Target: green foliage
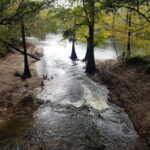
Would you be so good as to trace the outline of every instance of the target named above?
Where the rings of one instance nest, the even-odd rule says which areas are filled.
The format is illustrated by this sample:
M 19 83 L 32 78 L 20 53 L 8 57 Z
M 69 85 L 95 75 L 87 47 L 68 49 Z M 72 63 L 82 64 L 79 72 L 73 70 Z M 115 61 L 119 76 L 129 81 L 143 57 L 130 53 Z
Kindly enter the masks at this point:
M 0 3 L 0 39 L 2 39 L 5 41 L 10 42 L 19 41 L 21 38 L 21 21 L 23 18 L 25 25 L 25 32 L 27 36 L 35 36 L 44 37 L 47 32 L 51 31 L 56 33 L 58 28 L 57 27 L 57 23 L 52 20 L 53 14 L 49 13 L 47 9 L 43 10 L 45 5 L 43 4 L 45 4 L 43 0 L 38 0 L 34 1 L 30 0 L 1 0 Z M 3 43 L 0 43 L 0 55 L 4 54 L 6 51 L 6 45 L 3 45 Z M 54 0 L 48 0 L 46 4 L 49 6 L 51 6 L 49 4 Z M 55 26 L 53 25 L 51 24 L 55 24 Z
M 71 4 L 66 7 L 54 7 L 50 5 L 55 0 L 46 0 L 44 4 L 44 0 L 39 0 L 35 1 L 31 0 L 0 0 L 0 37 L 6 41 L 11 42 L 13 38 L 13 40 L 20 40 L 21 36 L 20 31 L 20 21 L 23 17 L 24 20 L 26 33 L 27 36 L 37 36 L 43 39 L 48 32 L 57 33 L 62 32 L 65 39 L 71 39 L 75 33 L 77 41 L 87 42 L 87 38 L 89 38 L 89 24 L 91 11 L 89 7 L 89 1 L 85 0 L 86 10 L 89 15 L 87 16 L 84 9 L 82 1 L 67 0 Z M 95 29 L 94 46 L 100 45 L 105 42 L 105 41 L 110 35 L 115 39 L 120 41 L 120 43 L 126 44 L 128 40 L 128 32 L 131 31 L 131 36 L 130 41 L 132 46 L 143 49 L 146 55 L 150 55 L 150 28 L 148 20 L 145 18 L 150 15 L 149 6 L 148 0 L 132 0 L 134 1 L 126 0 L 105 0 L 97 1 L 95 0 Z M 132 16 L 132 21 L 130 28 L 127 24 L 127 13 L 130 12 Z M 4 45 L 0 42 L 0 55 L 5 53 L 6 49 Z M 140 14 L 135 10 L 138 7 Z M 140 15 L 145 12 L 146 17 L 144 16 Z M 130 9 L 133 8 L 133 10 Z
M 85 16 L 84 8 L 80 5 L 78 5 L 72 8 L 68 8 L 62 7 L 57 9 L 56 12 L 56 16 L 60 22 L 61 26 L 61 30 L 63 33 L 64 40 L 65 39 L 71 39 L 75 33 L 76 37 L 77 42 L 78 41 L 87 42 L 87 38 L 89 37 L 89 28 L 87 19 Z M 95 40 L 94 44 L 95 46 L 100 45 L 105 42 L 109 34 L 105 29 L 103 23 L 102 25 L 101 20 L 104 18 L 101 16 L 105 16 L 104 12 L 103 15 L 98 8 L 100 8 L 98 4 L 96 12 L 97 12 L 95 19 Z
M 144 58 L 140 56 L 136 56 L 132 57 L 128 57 L 127 56 L 126 61 L 128 64 L 133 64 L 131 65 L 136 64 L 142 63 L 143 65 L 144 61 Z
M 138 49 L 142 49 L 145 54 L 149 55 L 150 53 L 150 32 L 150 28 L 149 23 L 145 21 L 146 20 L 133 11 L 128 10 L 130 9 L 123 8 L 121 8 L 116 11 L 118 12 L 110 12 L 103 20 L 104 24 L 106 25 L 109 32 L 109 35 L 113 37 L 116 40 L 120 41 L 120 43 L 125 44 L 127 45 L 128 39 L 128 32 L 132 33 L 131 34 L 130 39 L 130 43 L 132 47 L 136 47 Z M 129 28 L 127 18 L 130 13 L 131 17 L 131 25 Z M 132 54 L 132 50 L 131 48 L 131 52 Z
M 29 21 L 31 22 L 26 23 L 27 32 L 27 36 L 35 36 L 40 38 L 44 38 L 46 34 L 50 32 L 53 33 L 58 33 L 60 28 L 60 25 L 57 19 L 55 19 L 55 15 L 52 11 L 50 12 L 49 10 L 43 9 L 45 10 L 40 11 L 40 13 L 38 14 Z
M 19 40 L 21 36 L 20 35 L 20 28 L 18 31 L 18 25 L 10 25 L 12 26 L 8 25 L 1 25 L 0 28 L 0 39 L 2 39 L 7 42 L 11 42 L 13 38 L 14 41 L 18 41 Z M 4 45 L 4 44 L 0 42 L 0 55 L 3 56 L 5 54 L 6 50 L 6 45 Z
M 131 65 L 141 65 L 147 69 L 149 72 L 150 70 L 150 56 L 136 56 L 132 57 L 128 57 L 126 58 L 126 62 Z
M 9 25 L 20 21 L 22 18 L 29 17 L 31 18 L 35 13 L 39 12 L 42 7 L 43 7 L 44 3 L 42 1 L 22 0 L 1 0 L 0 3 L 0 24 L 4 25 L 8 25 L 9 23 Z
M 129 57 L 126 58 L 126 62 L 127 64 L 137 66 L 141 66 L 142 69 L 145 69 L 146 73 L 150 73 L 150 55 L 143 56 L 139 55 L 135 56 Z
M 43 5 L 42 3 L 37 1 L 23 0 L 1 0 L 0 3 L 0 39 L 1 39 L 7 42 L 17 41 L 20 40 L 21 36 L 20 21 L 24 18 L 25 20 L 29 20 L 27 19 L 30 18 L 39 11 L 42 5 Z M 0 55 L 4 55 L 6 51 L 6 45 L 0 42 Z
M 100 29 L 95 33 L 95 37 L 94 44 L 96 46 L 98 46 L 104 43 L 108 37 L 108 35 L 107 31 L 103 28 L 101 29 Z
M 1 43 L 0 44 L 0 57 L 3 57 L 5 54 L 6 50 L 5 46 Z

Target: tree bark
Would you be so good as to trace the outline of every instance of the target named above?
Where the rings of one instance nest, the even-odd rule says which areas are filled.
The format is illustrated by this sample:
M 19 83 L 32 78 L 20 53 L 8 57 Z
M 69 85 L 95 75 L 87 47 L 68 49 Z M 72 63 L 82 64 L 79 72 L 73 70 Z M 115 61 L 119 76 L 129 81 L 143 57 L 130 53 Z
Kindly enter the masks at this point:
M 129 13 L 127 16 L 128 28 L 129 28 L 128 31 L 128 35 L 127 48 L 127 56 L 131 56 L 131 28 L 130 30 L 131 27 L 132 15 L 130 10 Z
M 89 37 L 87 37 L 87 48 L 85 56 L 86 57 L 82 60 L 84 61 L 88 61 L 89 53 Z
M 24 74 L 23 74 L 25 78 L 30 78 L 31 76 L 31 75 L 28 62 L 27 51 L 26 45 L 25 32 L 24 22 L 22 18 L 21 23 L 21 25 L 22 39 L 24 51 Z
M 96 69 L 95 65 L 94 50 L 94 32 L 95 16 L 95 4 L 94 0 L 91 0 L 90 3 L 90 15 L 89 30 L 89 55 L 87 64 L 86 71 L 87 73 L 91 74 L 95 73 Z
M 71 58 L 72 60 L 76 60 L 77 58 L 76 52 L 75 49 L 75 36 L 74 34 L 72 41 L 72 49 Z

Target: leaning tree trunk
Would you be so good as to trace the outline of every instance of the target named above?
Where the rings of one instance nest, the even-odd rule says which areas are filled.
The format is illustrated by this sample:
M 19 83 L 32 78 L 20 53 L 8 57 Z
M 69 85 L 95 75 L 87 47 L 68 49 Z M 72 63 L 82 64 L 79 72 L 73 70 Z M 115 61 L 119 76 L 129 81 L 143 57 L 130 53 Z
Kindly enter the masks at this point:
M 95 17 L 95 4 L 94 0 L 91 0 L 90 4 L 91 10 L 90 16 L 91 18 L 89 24 L 89 54 L 86 70 L 86 72 L 90 74 L 95 73 L 96 69 L 95 65 L 94 50 L 94 31 Z
M 76 52 L 75 49 L 75 36 L 74 34 L 72 41 L 72 50 L 71 57 L 69 57 L 73 60 L 76 60 L 77 58 Z
M 25 78 L 30 78 L 31 76 L 31 75 L 28 62 L 27 51 L 26 45 L 25 32 L 24 22 L 22 18 L 21 25 L 22 39 L 24 51 L 24 74 L 23 74 Z

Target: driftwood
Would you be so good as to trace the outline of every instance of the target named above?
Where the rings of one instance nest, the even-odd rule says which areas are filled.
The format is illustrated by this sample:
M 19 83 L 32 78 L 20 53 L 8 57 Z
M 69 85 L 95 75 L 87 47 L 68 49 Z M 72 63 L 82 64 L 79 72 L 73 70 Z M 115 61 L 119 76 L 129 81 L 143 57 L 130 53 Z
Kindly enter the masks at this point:
M 18 48 L 11 44 L 1 39 L 0 40 L 1 42 L 8 46 L 12 48 L 18 52 L 19 52 L 24 55 L 24 52 Z M 41 59 L 39 58 L 38 58 L 35 56 L 31 54 L 27 53 L 27 55 L 34 59 L 39 60 Z

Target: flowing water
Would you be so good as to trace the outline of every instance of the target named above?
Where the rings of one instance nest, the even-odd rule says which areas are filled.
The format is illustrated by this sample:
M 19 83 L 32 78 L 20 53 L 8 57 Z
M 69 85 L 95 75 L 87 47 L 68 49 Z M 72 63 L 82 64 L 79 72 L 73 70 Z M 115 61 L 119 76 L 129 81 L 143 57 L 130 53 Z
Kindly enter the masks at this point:
M 35 38 L 30 38 L 28 39 L 44 49 L 44 57 L 36 65 L 37 73 L 41 76 L 45 76 L 44 87 L 35 90 L 35 97 L 42 100 L 44 102 L 34 114 L 8 121 L 0 122 L 0 150 L 148 150 L 147 146 L 144 142 L 142 138 L 137 135 L 127 115 L 122 108 L 119 107 L 108 102 L 108 96 L 109 92 L 105 85 L 93 82 L 84 72 L 84 65 L 81 61 L 73 62 L 68 58 L 71 52 L 71 43 L 66 41 L 60 42 L 62 36 L 58 35 L 48 35 L 45 40 L 39 40 Z M 116 54 L 113 49 L 111 41 L 108 41 L 105 45 L 95 50 L 95 57 L 101 59 L 116 59 Z M 79 59 L 83 58 L 85 54 L 86 45 L 80 43 L 76 47 Z

